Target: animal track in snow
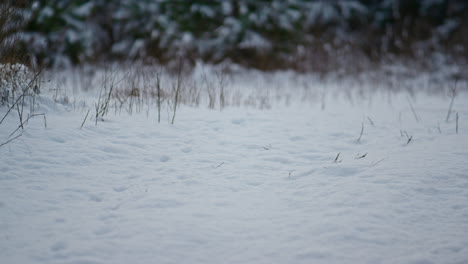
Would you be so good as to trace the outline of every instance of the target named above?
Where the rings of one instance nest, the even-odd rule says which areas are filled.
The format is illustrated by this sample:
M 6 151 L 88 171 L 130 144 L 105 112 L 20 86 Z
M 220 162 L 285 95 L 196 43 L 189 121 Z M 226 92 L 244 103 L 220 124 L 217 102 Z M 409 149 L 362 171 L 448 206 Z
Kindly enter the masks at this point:
M 55 252 L 63 250 L 67 248 L 67 243 L 63 241 L 59 241 L 55 243 L 50 247 L 50 250 Z
M 162 155 L 160 158 L 161 163 L 162 162 L 166 162 L 170 160 L 170 157 L 166 155 Z
M 185 153 L 190 153 L 192 150 L 192 148 L 190 147 L 185 147 L 180 150 Z
M 113 190 L 116 192 L 122 192 L 128 189 L 128 187 L 124 186 L 116 186 L 118 187 L 114 187 Z
M 243 124 L 245 121 L 245 119 L 234 119 L 230 122 L 232 122 L 232 124 L 239 125 Z

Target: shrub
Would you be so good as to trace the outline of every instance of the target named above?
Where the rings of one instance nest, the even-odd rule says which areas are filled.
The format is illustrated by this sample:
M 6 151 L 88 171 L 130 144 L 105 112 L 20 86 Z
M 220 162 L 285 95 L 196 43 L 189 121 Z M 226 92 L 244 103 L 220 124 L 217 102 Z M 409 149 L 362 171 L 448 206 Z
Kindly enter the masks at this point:
M 25 65 L 21 64 L 11 64 L 0 64 L 0 104 L 5 105 L 9 105 L 13 103 L 23 92 L 29 95 L 33 95 L 30 93 L 35 91 L 33 86 L 32 89 L 29 89 L 31 85 L 30 82 L 31 78 L 31 74 L 29 70 Z M 39 93 L 38 88 L 36 88 L 36 92 Z
M 435 50 L 450 51 L 463 48 L 467 43 L 466 34 L 468 3 L 463 0 L 444 0 L 430 1 L 408 0 L 344 0 L 324 1 L 296 0 L 292 1 L 276 0 L 175 1 L 168 0 L 38 0 L 29 6 L 24 6 L 24 17 L 30 18 L 20 39 L 30 54 L 47 64 L 66 64 L 120 59 L 129 60 L 157 61 L 163 64 L 177 63 L 174 58 L 183 57 L 192 63 L 197 60 L 215 63 L 231 61 L 248 66 L 268 70 L 283 68 L 291 68 L 316 71 L 332 71 L 346 67 L 355 68 L 356 58 L 373 62 L 400 56 L 409 59 L 424 59 Z

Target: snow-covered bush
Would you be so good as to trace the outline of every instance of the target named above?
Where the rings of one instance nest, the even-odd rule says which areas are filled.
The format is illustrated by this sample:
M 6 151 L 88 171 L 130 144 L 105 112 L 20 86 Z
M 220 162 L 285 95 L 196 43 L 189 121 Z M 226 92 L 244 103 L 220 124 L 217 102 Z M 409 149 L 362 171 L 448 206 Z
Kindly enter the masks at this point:
M 39 93 L 39 87 L 37 81 L 36 83 L 37 77 L 29 69 L 29 68 L 22 64 L 6 64 L 0 64 L 0 105 L 11 105 L 20 97 L 33 96 Z
M 163 61 L 169 60 L 179 54 L 216 62 L 228 59 L 241 63 L 260 62 L 256 59 L 282 58 L 295 52 L 297 45 L 307 46 L 311 39 L 310 34 L 316 34 L 314 41 L 322 37 L 318 29 L 314 31 L 314 27 L 329 27 L 330 30 L 360 15 L 366 15 L 366 8 L 355 1 L 322 2 L 294 1 L 258 1 L 234 0 L 202 2 L 178 1 L 142 1 L 126 0 L 121 2 L 113 16 L 115 30 L 114 39 L 116 40 L 111 49 L 114 53 L 122 56 L 139 57 L 153 56 Z
M 28 9 L 31 15 L 31 20 L 25 28 L 21 38 L 29 53 L 34 55 L 40 62 L 51 65 L 66 65 L 88 61 L 95 61 L 109 44 L 108 33 L 105 29 L 108 23 L 104 6 L 107 6 L 106 1 L 100 0 L 93 1 L 67 0 L 51 0 L 45 1 L 35 1 Z
M 25 25 L 28 18 L 28 14 L 27 10 L 18 7 L 18 1 L 9 0 L 5 0 L 0 2 L 0 63 L 7 62 L 15 62 L 21 59 L 22 54 L 19 48 L 18 43 L 19 36 L 22 29 Z
M 31 19 L 21 36 L 24 44 L 30 54 L 46 64 L 65 64 L 120 59 L 157 60 L 162 63 L 170 62 L 181 56 L 195 60 L 199 59 L 215 63 L 226 60 L 256 67 L 288 67 L 299 61 L 303 64 L 320 63 L 335 64 L 335 68 L 355 59 L 345 58 L 352 53 L 364 54 L 369 57 L 380 59 L 382 55 L 391 54 L 413 55 L 443 47 L 462 47 L 466 38 L 454 38 L 454 35 L 463 36 L 462 30 L 468 8 L 468 2 L 461 0 L 433 0 L 429 1 L 407 0 L 336 0 L 332 1 L 312 0 L 261 0 L 187 1 L 153 0 L 35 0 L 31 6 L 24 8 Z
M 12 103 L 19 92 L 21 92 L 22 88 L 27 86 L 27 69 L 24 65 L 20 64 L 0 64 L 0 95 L 2 104 Z

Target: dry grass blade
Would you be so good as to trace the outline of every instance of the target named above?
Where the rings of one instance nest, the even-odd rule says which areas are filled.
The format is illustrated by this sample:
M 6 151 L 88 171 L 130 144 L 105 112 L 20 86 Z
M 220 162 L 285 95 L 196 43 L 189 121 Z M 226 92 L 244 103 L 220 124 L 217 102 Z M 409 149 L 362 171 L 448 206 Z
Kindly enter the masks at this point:
M 173 110 L 173 114 L 172 118 L 171 123 L 173 126 L 175 119 L 176 115 L 177 107 L 179 103 L 180 92 L 182 84 L 182 70 L 183 64 L 182 57 L 179 62 L 179 66 L 178 71 L 177 81 L 175 89 L 174 102 Z
M 218 168 L 222 166 L 224 163 L 225 162 L 221 162 L 221 163 L 214 167 L 214 168 Z
M 366 157 L 367 155 L 367 153 L 366 153 L 362 155 L 358 154 L 356 155 L 355 159 L 361 159 Z
M 340 157 L 341 152 L 339 152 L 334 160 L 334 163 L 339 163 L 343 160 L 339 160 L 339 155 Z
M 373 167 L 385 160 L 387 158 L 383 158 L 379 160 L 370 165 L 369 167 Z
M 448 111 L 446 118 L 446 122 L 448 122 L 450 118 L 452 111 L 454 101 L 457 94 L 456 90 L 457 86 L 457 82 L 455 82 L 455 84 L 453 88 L 451 90 L 451 99 Z
M 24 100 L 24 98 L 27 94 L 28 90 L 28 87 L 32 87 L 32 86 L 37 80 L 42 72 L 40 69 L 29 82 L 23 92 L 14 102 L 9 108 L 1 120 L 0 119 L 0 124 L 2 124 L 5 119 L 11 111 L 12 110 L 17 106 L 19 105 L 20 100 Z M 22 118 L 20 118 L 20 121 L 22 121 Z M 23 122 L 19 122 L 22 124 L 23 124 Z
M 87 113 L 81 125 L 80 129 L 82 129 L 87 119 L 89 113 L 91 109 L 88 109 Z
M 410 106 L 412 112 L 416 121 L 419 122 L 420 120 L 420 119 L 415 110 L 413 106 L 409 97 L 407 97 L 407 100 Z
M 374 126 L 374 123 L 372 119 L 368 116 L 367 118 L 369 122 L 371 125 L 372 126 Z
M 10 108 L 8 110 L 0 121 L 0 124 L 2 124 L 4 120 L 15 106 L 24 95 L 23 93 L 22 95 L 20 95 Z
M 406 142 L 407 146 L 412 140 L 413 136 L 409 136 L 407 140 L 407 144 Z
M 157 89 L 157 99 L 158 117 L 158 123 L 160 123 L 161 119 L 161 87 L 160 76 L 158 72 L 156 73 Z
M 361 139 L 364 131 L 364 122 L 362 122 L 362 125 L 360 134 L 358 140 L 357 138 L 357 142 L 360 142 Z
M 30 119 L 31 118 L 37 116 L 43 116 L 44 120 L 44 127 L 47 128 L 47 120 L 45 114 L 41 113 L 42 114 L 35 114 L 29 115 L 27 119 L 24 122 L 19 125 L 17 129 L 12 132 L 9 136 L 10 137 L 14 134 L 21 128 L 23 128 L 24 124 L 27 124 Z
M 0 147 L 1 147 L 9 143 L 18 138 L 22 136 L 22 134 L 20 134 L 15 137 L 1 144 L 0 143 Z

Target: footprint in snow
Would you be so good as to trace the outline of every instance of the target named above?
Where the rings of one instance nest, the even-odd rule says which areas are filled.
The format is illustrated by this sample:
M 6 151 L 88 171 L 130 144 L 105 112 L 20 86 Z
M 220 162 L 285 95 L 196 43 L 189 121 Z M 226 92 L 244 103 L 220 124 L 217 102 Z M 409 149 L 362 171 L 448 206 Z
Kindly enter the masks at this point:
M 166 162 L 170 160 L 170 157 L 166 155 L 162 155 L 160 158 L 161 163 L 162 162 Z
M 110 227 L 104 226 L 105 227 L 101 227 L 93 231 L 95 232 L 93 232 L 96 236 L 100 236 L 105 235 L 112 232 L 112 229 Z
M 63 241 L 59 241 L 55 243 L 50 247 L 50 250 L 55 252 L 63 250 L 67 248 L 67 243 Z
M 96 202 L 100 202 L 104 199 L 98 195 L 94 194 L 90 194 L 89 197 L 90 200 Z
M 234 119 L 231 121 L 232 123 L 233 124 L 239 125 L 244 123 L 246 121 L 243 119 Z
M 180 150 L 185 153 L 190 153 L 192 150 L 193 149 L 189 147 L 185 147 Z
M 122 192 L 128 189 L 126 186 L 117 186 L 119 187 L 115 187 L 112 189 L 116 192 Z
M 358 168 L 346 167 L 330 166 L 332 167 L 327 167 L 326 166 L 325 171 L 327 175 L 342 177 L 345 177 L 354 175 L 358 173 L 359 171 L 359 169 Z
M 290 137 L 290 141 L 296 142 L 297 141 L 301 141 L 305 140 L 305 138 L 301 136 L 292 136 L 294 137 Z
M 51 140 L 57 143 L 65 143 L 65 140 L 63 138 L 57 137 L 52 137 Z

